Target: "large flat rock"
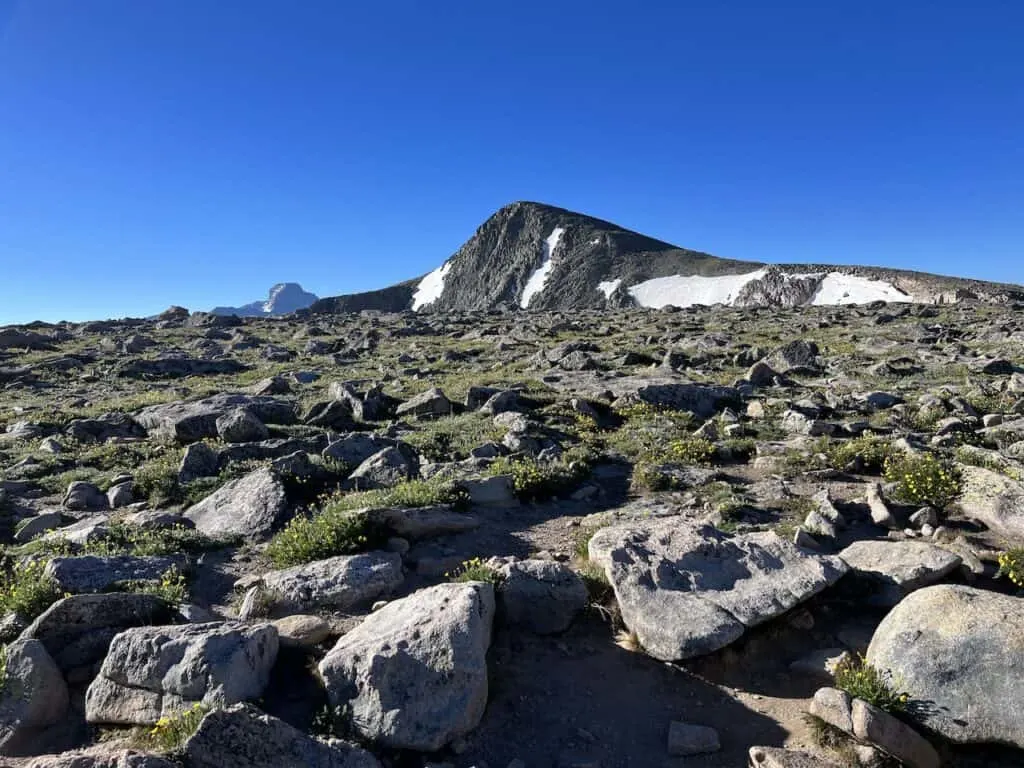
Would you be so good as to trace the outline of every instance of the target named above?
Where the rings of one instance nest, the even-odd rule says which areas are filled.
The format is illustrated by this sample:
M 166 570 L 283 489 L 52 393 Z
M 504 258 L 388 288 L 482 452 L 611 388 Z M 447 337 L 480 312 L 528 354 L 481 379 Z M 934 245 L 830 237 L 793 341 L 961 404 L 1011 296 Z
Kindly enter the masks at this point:
M 589 540 L 589 557 L 603 567 L 615 591 L 625 624 L 636 634 L 645 651 L 661 660 L 679 660 L 710 653 L 738 639 L 747 629 L 780 615 L 837 581 L 848 568 L 839 558 L 808 554 L 771 532 L 731 535 L 680 517 L 670 517 L 601 529 Z

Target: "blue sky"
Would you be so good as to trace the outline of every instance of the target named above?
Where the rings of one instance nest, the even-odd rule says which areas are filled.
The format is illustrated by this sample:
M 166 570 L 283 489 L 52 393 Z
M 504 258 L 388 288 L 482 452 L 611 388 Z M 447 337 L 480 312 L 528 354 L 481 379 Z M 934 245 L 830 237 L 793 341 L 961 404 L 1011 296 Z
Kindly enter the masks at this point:
M 0 322 L 146 315 L 178 303 L 196 309 L 255 300 L 275 281 L 294 280 L 322 296 L 369 289 L 425 273 L 443 262 L 497 207 L 517 199 L 538 200 L 589 213 L 686 247 L 752 260 L 877 264 L 1024 283 L 1024 4 L 1016 0 L 899 0 L 632 2 L 550 0 L 546 2 L 274 0 L 0 0 Z

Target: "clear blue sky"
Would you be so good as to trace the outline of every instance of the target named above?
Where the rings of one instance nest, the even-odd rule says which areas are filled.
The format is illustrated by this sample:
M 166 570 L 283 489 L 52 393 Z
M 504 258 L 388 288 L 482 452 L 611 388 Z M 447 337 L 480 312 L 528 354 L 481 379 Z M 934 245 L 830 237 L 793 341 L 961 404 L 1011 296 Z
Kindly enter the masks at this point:
M 539 200 L 595 215 L 686 247 L 743 259 L 877 264 L 1024 283 L 1024 3 L 1019 0 L 721 0 L 489 2 L 485 0 L 0 0 L 0 322 L 146 315 L 178 303 L 196 309 L 259 299 L 274 281 L 298 281 L 321 296 L 358 291 L 420 275 L 440 265 L 497 207 L 517 199 Z

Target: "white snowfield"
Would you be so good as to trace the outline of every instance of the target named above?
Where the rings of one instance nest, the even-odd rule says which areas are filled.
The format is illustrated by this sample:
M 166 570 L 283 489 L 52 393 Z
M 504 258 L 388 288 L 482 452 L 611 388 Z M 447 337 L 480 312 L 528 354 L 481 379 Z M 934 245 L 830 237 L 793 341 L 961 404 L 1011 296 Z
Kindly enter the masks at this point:
M 750 281 L 762 278 L 768 270 L 764 269 L 748 274 L 719 276 L 713 277 L 676 275 L 648 280 L 626 289 L 640 306 L 645 307 L 659 308 L 670 305 L 681 307 L 700 305 L 729 304 L 733 303 L 740 290 Z
M 912 302 L 914 298 L 887 282 L 838 272 L 830 272 L 825 277 L 812 301 L 813 305 L 863 304 L 879 300 L 890 302 Z
M 603 293 L 607 300 L 618 288 L 622 282 L 622 278 L 617 278 L 610 281 L 603 281 L 598 283 L 597 289 Z
M 696 305 L 733 304 L 744 286 L 765 276 L 767 269 L 762 269 L 751 273 L 710 277 L 676 275 L 648 280 L 626 289 L 639 306 L 654 308 L 668 306 L 687 307 Z M 913 302 L 914 298 L 885 281 L 837 272 L 825 273 L 822 282 L 811 303 L 815 305 L 863 304 L 879 300 L 890 302 Z M 599 282 L 596 288 L 607 297 L 621 284 L 621 280 Z M 791 277 L 821 277 L 822 273 L 795 275 Z
M 416 311 L 431 304 L 440 298 L 443 292 L 445 279 L 451 267 L 450 261 L 426 275 L 420 282 L 413 296 L 412 309 Z
M 546 239 L 543 244 L 543 251 L 542 264 L 529 278 L 523 291 L 520 302 L 521 308 L 526 309 L 535 295 L 543 291 L 553 265 L 552 257 L 566 229 L 557 226 Z

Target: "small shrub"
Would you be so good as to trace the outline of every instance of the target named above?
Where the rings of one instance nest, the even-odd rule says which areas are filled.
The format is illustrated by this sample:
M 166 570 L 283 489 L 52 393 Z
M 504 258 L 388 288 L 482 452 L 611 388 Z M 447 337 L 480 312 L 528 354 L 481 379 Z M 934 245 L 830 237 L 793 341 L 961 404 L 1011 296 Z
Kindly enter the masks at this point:
M 830 444 L 826 451 L 829 463 L 834 469 L 843 470 L 853 464 L 862 471 L 868 473 L 877 473 L 882 471 L 886 460 L 894 453 L 890 441 L 871 435 L 863 435 L 856 438 Z
M 684 438 L 675 440 L 669 443 L 664 456 L 667 461 L 691 465 L 709 465 L 716 451 L 714 444 L 705 438 L 694 436 L 689 436 Z
M 45 573 L 47 562 L 40 559 L 29 559 L 14 563 L 0 578 L 0 615 L 12 612 L 28 621 L 33 620 L 63 596 L 58 584 Z
M 365 513 L 329 507 L 312 515 L 296 517 L 282 530 L 273 537 L 267 547 L 266 554 L 277 567 L 293 566 L 340 555 L 352 555 L 367 550 L 382 537 Z
M 0 695 L 2 695 L 6 689 L 7 685 L 7 649 L 5 645 L 0 644 Z
M 183 491 L 178 479 L 178 471 L 183 451 L 177 450 L 171 450 L 161 456 L 135 469 L 133 473 L 134 489 L 139 495 L 144 496 L 155 506 L 180 503 L 183 499 Z
M 560 461 L 541 463 L 532 458 L 509 459 L 502 457 L 491 463 L 489 470 L 492 475 L 510 474 L 513 479 L 514 490 L 519 498 L 525 501 L 541 501 L 558 495 L 576 487 L 589 472 L 589 468 L 584 462 L 574 461 Z
M 578 565 L 578 573 L 587 589 L 588 597 L 588 604 L 594 607 L 604 605 L 613 594 L 612 586 L 603 568 L 593 561 L 587 560 Z
M 341 511 L 374 508 L 403 507 L 419 507 L 446 504 L 462 505 L 467 501 L 467 493 L 452 480 L 443 478 L 433 478 L 425 480 L 409 480 L 388 488 L 357 492 L 339 493 L 329 496 L 323 503 L 324 510 Z
M 895 484 L 895 495 L 897 499 L 908 503 L 925 504 L 941 509 L 953 501 L 960 492 L 960 476 L 955 467 L 931 454 L 912 455 L 906 454 L 892 454 L 884 463 L 884 477 L 887 481 Z
M 1024 548 L 1015 548 L 1000 554 L 998 558 L 999 568 L 998 575 L 1007 577 L 1012 583 L 1019 587 L 1024 588 Z
M 909 698 L 908 694 L 898 691 L 895 686 L 880 670 L 868 663 L 863 656 L 847 655 L 836 667 L 834 674 L 836 687 L 846 692 L 852 697 L 859 698 L 890 713 L 901 712 L 907 708 Z
M 158 582 L 146 581 L 129 582 L 123 585 L 126 591 L 154 595 L 171 604 L 178 604 L 186 602 L 189 596 L 189 590 L 185 577 L 176 567 L 172 567 L 163 574 Z
M 154 726 L 147 733 L 146 741 L 154 748 L 169 752 L 180 750 L 184 744 L 195 732 L 209 710 L 198 702 L 188 709 L 170 716 L 161 717 Z
M 450 581 L 462 583 L 477 581 L 489 583 L 496 586 L 503 580 L 497 570 L 486 563 L 478 556 L 462 563 L 458 569 L 445 575 Z
M 194 554 L 222 547 L 234 542 L 227 539 L 213 539 L 193 529 L 178 526 L 155 528 L 145 528 L 114 520 L 101 532 L 82 547 L 82 553 L 107 556 L 127 554 L 141 556 L 153 556 L 173 554 L 183 552 Z

